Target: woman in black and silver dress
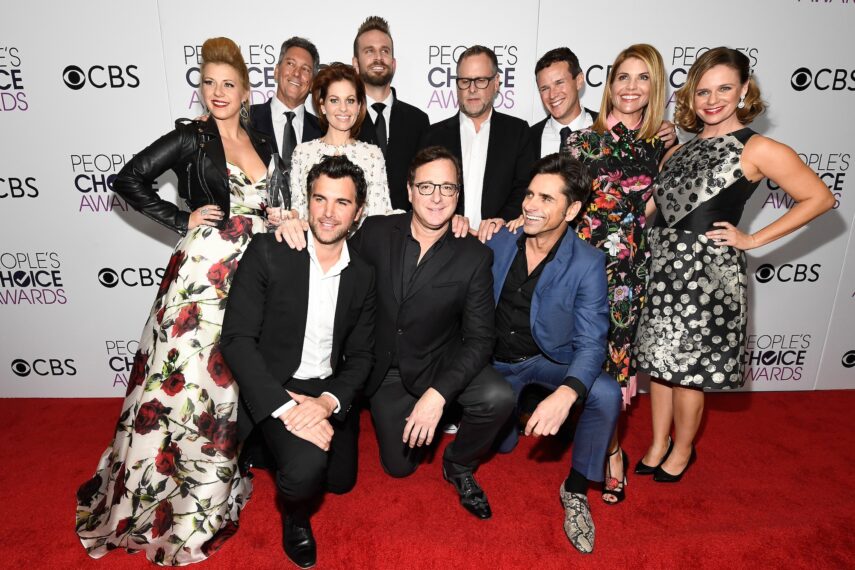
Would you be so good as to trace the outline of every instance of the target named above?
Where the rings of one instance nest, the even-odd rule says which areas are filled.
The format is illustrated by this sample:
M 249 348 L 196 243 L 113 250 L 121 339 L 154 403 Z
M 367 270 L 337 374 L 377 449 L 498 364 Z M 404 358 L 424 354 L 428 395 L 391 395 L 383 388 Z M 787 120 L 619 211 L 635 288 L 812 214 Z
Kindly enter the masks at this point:
M 747 318 L 745 250 L 766 245 L 796 230 L 832 207 L 835 201 L 829 190 L 789 147 L 753 132 L 747 125 L 765 109 L 750 71 L 748 58 L 737 50 L 721 47 L 705 52 L 690 69 L 685 86 L 677 93 L 676 123 L 685 131 L 698 133 L 696 138 L 666 153 L 653 195 L 659 213 L 649 235 L 651 261 L 646 306 L 642 309 L 634 352 L 638 369 L 651 375 L 653 442 L 634 470 L 640 474 L 652 474 L 657 482 L 678 482 L 695 457 L 694 441 L 702 416 L 705 390 L 731 389 L 743 385 L 742 366 Z M 767 176 L 795 200 L 796 204 L 777 220 L 751 235 L 737 228 L 745 204 L 761 180 Z M 673 441 L 668 437 L 674 424 Z

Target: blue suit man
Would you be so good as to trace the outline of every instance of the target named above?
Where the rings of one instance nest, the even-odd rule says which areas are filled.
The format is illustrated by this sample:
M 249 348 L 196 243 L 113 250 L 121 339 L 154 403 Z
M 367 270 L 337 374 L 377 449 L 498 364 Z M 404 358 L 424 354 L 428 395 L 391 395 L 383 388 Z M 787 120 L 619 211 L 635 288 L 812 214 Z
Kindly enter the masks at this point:
M 537 162 L 523 202 L 524 231 L 511 232 L 503 228 L 487 243 L 494 253 L 493 270 L 497 336 L 493 367 L 511 384 L 518 401 L 522 389 L 529 384 L 537 384 L 554 391 L 536 407 L 524 430 L 525 435 L 555 435 L 574 404 L 583 406 L 574 438 L 571 471 L 560 491 L 565 508 L 565 531 L 575 547 L 582 552 L 593 551 L 594 531 L 586 496 L 589 481 L 602 481 L 607 448 L 619 415 L 621 392 L 618 383 L 601 369 L 607 353 L 608 307 L 605 255 L 580 239 L 568 225 L 578 213 L 590 193 L 591 181 L 583 165 L 573 159 L 552 154 Z M 508 429 L 499 450 L 508 453 L 516 445 L 519 436 L 514 422 Z

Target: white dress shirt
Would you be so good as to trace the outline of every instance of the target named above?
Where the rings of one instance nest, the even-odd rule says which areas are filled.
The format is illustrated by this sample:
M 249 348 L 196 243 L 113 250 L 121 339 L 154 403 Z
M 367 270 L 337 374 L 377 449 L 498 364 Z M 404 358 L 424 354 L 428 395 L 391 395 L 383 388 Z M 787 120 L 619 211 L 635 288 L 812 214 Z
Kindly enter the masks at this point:
M 471 229 L 477 230 L 481 221 L 481 212 L 483 187 L 489 140 L 492 112 L 492 108 L 488 117 L 480 126 L 480 130 L 476 133 L 474 121 L 462 113 L 459 114 L 460 122 L 460 133 L 464 187 L 464 214 L 469 220 Z
M 547 155 L 555 153 L 560 151 L 560 141 L 561 143 L 560 130 L 565 126 L 570 127 L 571 131 L 578 131 L 592 126 L 594 122 L 588 111 L 583 108 L 581 113 L 567 125 L 563 125 L 557 121 L 554 117 L 550 116 L 546 123 L 543 130 L 541 142 L 541 158 Z
M 322 379 L 329 377 L 333 373 L 331 360 L 334 323 L 341 273 L 350 261 L 349 251 L 345 242 L 339 259 L 325 274 L 317 257 L 315 242 L 311 230 L 307 234 L 307 251 L 310 257 L 309 295 L 305 333 L 300 365 L 292 377 L 299 380 Z M 297 404 L 293 399 L 273 412 L 272 416 L 277 417 Z M 334 413 L 340 412 L 340 402 L 332 393 L 323 392 L 337 402 Z
M 296 138 L 296 143 L 300 144 L 302 141 L 305 107 L 303 103 L 294 109 L 290 109 L 275 96 L 271 99 L 271 115 L 274 133 L 276 138 L 277 148 L 280 154 L 282 150 L 284 129 L 287 122 L 286 111 L 292 111 L 296 114 L 292 122 Z
M 391 111 L 394 100 L 394 96 L 391 90 L 386 99 L 378 102 L 386 105 L 383 110 L 383 114 L 386 126 L 387 144 L 389 139 L 391 138 Z M 372 107 L 373 104 L 377 102 L 370 97 L 366 95 L 367 105 L 367 111 L 373 123 L 376 124 L 378 114 Z

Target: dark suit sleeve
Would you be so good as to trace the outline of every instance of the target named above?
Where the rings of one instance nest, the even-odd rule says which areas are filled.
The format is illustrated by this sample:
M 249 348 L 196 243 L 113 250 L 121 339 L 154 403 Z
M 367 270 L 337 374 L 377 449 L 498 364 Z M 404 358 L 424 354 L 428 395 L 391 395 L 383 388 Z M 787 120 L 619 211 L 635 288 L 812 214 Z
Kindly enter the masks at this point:
M 369 268 L 368 276 L 369 280 L 364 299 L 360 301 L 360 310 L 357 322 L 344 342 L 343 350 L 344 362 L 337 370 L 329 391 L 338 398 L 341 408 L 336 417 L 342 420 L 347 413 L 356 395 L 363 387 L 371 371 L 374 361 L 374 332 L 376 308 L 375 278 L 373 269 Z
M 182 211 L 173 203 L 161 198 L 151 186 L 156 179 L 179 162 L 187 148 L 186 136 L 180 128 L 163 136 L 133 157 L 121 170 L 114 181 L 112 189 L 137 211 L 182 235 L 186 234 L 189 218 L 189 213 Z
M 473 274 L 467 290 L 462 318 L 461 334 L 463 338 L 462 345 L 447 368 L 438 372 L 432 387 L 440 393 L 448 402 L 456 397 L 489 362 L 495 345 L 495 334 L 492 263 L 493 251 L 485 248 L 485 253 Z
M 220 344 L 221 351 L 240 388 L 240 394 L 254 422 L 258 423 L 268 417 L 278 408 L 291 400 L 284 388 L 269 372 L 259 347 L 269 278 L 269 245 L 268 236 L 257 236 L 251 240 L 234 276 L 228 298 Z
M 535 160 L 535 150 L 530 128 L 526 123 L 522 123 L 522 127 L 516 138 L 517 150 L 515 158 L 513 186 L 511 192 L 499 213 L 500 217 L 508 221 L 518 218 L 521 214 L 523 200 L 528 187 L 530 172 Z
M 564 384 L 575 389 L 572 380 L 576 379 L 584 385 L 585 391 L 580 396 L 585 395 L 601 372 L 606 353 L 609 318 L 605 256 L 597 255 L 594 261 L 588 265 L 586 272 L 581 278 L 574 304 L 575 328 L 575 335 L 572 341 L 574 352 L 574 359 L 568 366 L 565 375 L 566 380 Z

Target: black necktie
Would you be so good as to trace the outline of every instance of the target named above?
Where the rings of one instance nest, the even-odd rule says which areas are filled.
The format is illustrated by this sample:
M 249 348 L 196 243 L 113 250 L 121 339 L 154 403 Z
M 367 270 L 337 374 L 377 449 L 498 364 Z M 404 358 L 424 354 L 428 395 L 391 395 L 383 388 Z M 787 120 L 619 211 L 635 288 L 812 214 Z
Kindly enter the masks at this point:
M 288 166 L 290 166 L 293 152 L 297 145 L 297 141 L 295 131 L 293 124 L 293 120 L 295 116 L 295 112 L 291 111 L 286 111 L 285 113 L 287 120 L 283 133 L 281 156 L 284 163 Z
M 560 144 L 559 151 L 563 150 L 565 146 L 566 142 L 572 131 L 570 127 L 565 126 L 560 129 Z
M 377 113 L 377 117 L 375 121 L 375 131 L 377 143 L 385 157 L 387 150 L 387 131 L 385 118 L 383 112 L 386 106 L 384 103 L 373 103 L 372 107 Z

